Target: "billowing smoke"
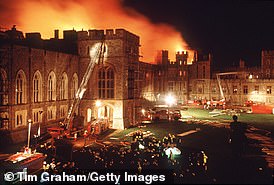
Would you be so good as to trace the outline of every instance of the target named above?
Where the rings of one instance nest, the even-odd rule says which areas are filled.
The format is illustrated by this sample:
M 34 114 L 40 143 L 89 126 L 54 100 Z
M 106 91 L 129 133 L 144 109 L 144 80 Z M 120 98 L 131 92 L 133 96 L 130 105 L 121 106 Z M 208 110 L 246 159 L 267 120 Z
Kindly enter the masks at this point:
M 146 17 L 132 9 L 123 7 L 121 0 L 67 0 L 63 1 L 49 0 L 2 0 L 0 3 L 0 27 L 11 28 L 13 24 L 17 25 L 17 29 L 21 30 L 24 32 L 40 32 L 45 39 L 53 37 L 53 29 L 65 30 L 69 30 L 73 29 L 77 30 L 100 29 L 110 29 L 123 28 L 135 34 L 140 36 L 141 42 L 140 55 L 143 55 L 142 61 L 149 62 L 153 62 L 157 50 L 168 50 L 170 54 L 170 58 L 173 59 L 176 51 L 182 50 L 188 46 L 181 36 L 182 35 L 171 26 L 166 24 L 154 24 Z

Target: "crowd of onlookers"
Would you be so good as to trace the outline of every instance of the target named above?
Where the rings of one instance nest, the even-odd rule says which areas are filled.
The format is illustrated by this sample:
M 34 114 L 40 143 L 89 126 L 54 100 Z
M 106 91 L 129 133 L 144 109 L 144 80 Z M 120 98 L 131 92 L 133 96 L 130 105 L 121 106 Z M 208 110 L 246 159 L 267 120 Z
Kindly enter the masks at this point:
M 63 161 L 54 157 L 50 154 L 48 155 L 47 160 L 44 165 L 44 170 L 50 171 L 55 173 L 59 173 L 65 170 L 71 170 L 74 172 L 82 173 L 83 169 L 90 170 L 123 170 L 141 174 L 145 172 L 150 171 L 153 175 L 153 170 L 157 171 L 162 171 L 172 175 L 176 182 L 204 182 L 207 177 L 207 157 L 204 152 L 200 151 L 195 152 L 184 149 L 181 140 L 173 135 L 170 134 L 166 136 L 161 140 L 159 140 L 154 137 L 144 137 L 141 130 L 132 133 L 132 143 L 128 146 L 110 145 L 103 147 L 83 147 L 81 150 L 73 151 L 72 156 L 72 161 Z M 169 148 L 173 148 L 175 147 L 183 152 L 179 155 L 166 155 L 165 151 Z M 51 149 L 46 146 L 43 150 L 44 153 L 48 153 Z

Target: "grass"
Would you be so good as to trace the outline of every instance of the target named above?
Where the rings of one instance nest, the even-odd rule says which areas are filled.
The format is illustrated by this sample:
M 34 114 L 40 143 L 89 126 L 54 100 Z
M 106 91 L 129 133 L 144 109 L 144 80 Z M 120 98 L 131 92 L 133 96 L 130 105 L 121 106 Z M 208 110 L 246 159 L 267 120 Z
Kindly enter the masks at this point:
M 272 114 L 253 114 L 241 113 L 238 117 L 238 121 L 247 123 L 248 124 L 256 127 L 262 129 L 268 130 L 272 132 L 273 135 L 274 129 L 274 115 Z M 202 109 L 194 108 L 190 108 L 186 111 L 183 112 L 187 115 L 190 115 L 196 118 L 197 119 L 218 120 L 221 121 L 225 120 L 228 121 L 232 121 L 232 116 L 226 115 L 222 115 L 214 117 L 213 117 L 208 113 L 211 111 Z
M 175 123 L 177 122 L 172 122 L 168 124 L 162 123 L 148 124 L 147 123 L 146 128 L 140 128 L 136 127 L 127 129 L 122 131 L 115 132 L 115 133 L 110 136 L 113 137 L 122 138 L 129 141 L 130 137 L 126 137 L 127 134 L 134 131 L 141 129 L 146 130 L 148 130 L 155 134 L 155 135 L 158 139 L 162 139 L 162 138 L 170 133 L 173 134 L 177 134 L 191 130 L 196 129 L 196 126 L 194 125 L 189 124 L 185 124 L 181 122 Z M 250 125 L 258 128 L 267 130 L 271 132 L 273 138 L 274 130 L 274 115 L 272 114 L 251 114 L 241 113 L 238 117 L 239 122 L 244 122 Z M 232 116 L 228 115 L 222 115 L 214 117 L 213 117 L 209 114 L 209 110 L 200 109 L 196 108 L 189 108 L 188 110 L 184 111 L 183 110 L 183 115 L 192 116 L 196 119 L 205 120 L 211 120 L 227 122 L 232 121 Z
M 242 113 L 237 117 L 239 117 L 239 121 L 257 123 L 264 123 L 273 124 L 274 127 L 274 115 L 272 114 L 252 114 Z M 223 119 L 226 120 L 232 120 L 232 116 L 226 115 L 221 115 L 216 117 L 212 117 L 209 113 L 211 111 L 202 109 L 194 108 L 190 108 L 186 111 L 183 111 L 184 114 L 190 115 L 198 119 L 202 119 L 217 120 Z
M 166 136 L 170 133 L 175 135 L 184 132 L 191 130 L 196 129 L 197 126 L 190 124 L 192 125 L 182 123 L 182 122 L 162 122 L 158 123 L 146 124 L 145 127 L 140 128 L 138 127 L 131 128 L 121 131 L 119 131 L 111 135 L 110 137 L 114 137 L 119 138 L 123 140 L 129 141 L 133 138 L 129 137 L 125 136 L 130 133 L 138 130 L 149 131 L 153 133 L 156 138 L 161 139 L 165 136 Z

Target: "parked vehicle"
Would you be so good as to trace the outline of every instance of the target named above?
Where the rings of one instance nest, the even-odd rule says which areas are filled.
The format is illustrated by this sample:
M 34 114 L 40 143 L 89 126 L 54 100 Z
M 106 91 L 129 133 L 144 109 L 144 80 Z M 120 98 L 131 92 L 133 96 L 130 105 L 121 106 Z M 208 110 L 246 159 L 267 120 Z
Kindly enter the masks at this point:
M 180 110 L 174 110 L 169 112 L 171 119 L 172 120 L 178 121 L 181 117 L 181 115 Z
M 169 118 L 168 114 L 168 110 L 164 109 L 162 110 L 156 110 L 156 111 L 152 113 L 152 120 L 155 121 L 164 120 L 168 120 Z
M 155 121 L 166 120 L 173 121 L 173 120 L 177 121 L 181 118 L 181 114 L 179 109 L 174 109 L 176 110 L 170 109 L 161 109 L 163 110 L 158 110 L 153 113 L 152 116 L 152 120 Z

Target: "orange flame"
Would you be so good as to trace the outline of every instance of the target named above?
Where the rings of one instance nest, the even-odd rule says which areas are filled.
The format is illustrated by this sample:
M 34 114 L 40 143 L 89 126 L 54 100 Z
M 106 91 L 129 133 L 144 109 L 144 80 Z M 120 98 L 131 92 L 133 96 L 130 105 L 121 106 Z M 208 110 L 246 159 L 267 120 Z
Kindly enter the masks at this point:
M 4 11 L 1 11 L 0 15 L 0 19 L 6 21 L 4 26 L 10 26 L 12 24 L 16 24 L 19 29 L 25 32 L 40 32 L 43 38 L 48 38 L 53 37 L 53 29 L 68 30 L 74 29 L 78 31 L 80 30 L 97 29 L 123 28 L 139 36 L 141 44 L 140 53 L 143 57 L 141 60 L 147 62 L 154 62 L 154 57 L 157 51 L 163 49 L 169 51 L 171 60 L 175 58 L 175 51 L 182 50 L 187 47 L 187 43 L 184 40 L 179 32 L 172 26 L 165 24 L 154 24 L 146 17 L 132 9 L 123 7 L 121 0 L 109 0 L 105 1 L 99 0 L 68 0 L 64 1 L 46 0 L 33 0 L 11 1 L 6 0 L 0 5 L 4 5 Z

